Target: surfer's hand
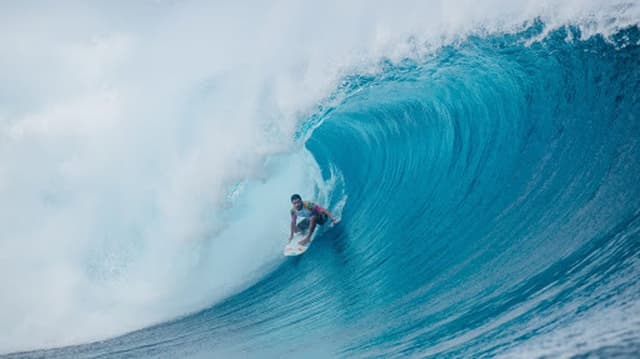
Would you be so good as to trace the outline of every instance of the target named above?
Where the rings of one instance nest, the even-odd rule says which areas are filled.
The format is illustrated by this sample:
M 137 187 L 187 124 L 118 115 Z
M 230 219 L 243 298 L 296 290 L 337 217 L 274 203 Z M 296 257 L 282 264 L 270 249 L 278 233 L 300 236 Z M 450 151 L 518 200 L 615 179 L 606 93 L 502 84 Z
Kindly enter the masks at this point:
M 333 225 L 334 225 L 338 224 L 340 220 L 336 218 L 333 218 L 332 221 Z

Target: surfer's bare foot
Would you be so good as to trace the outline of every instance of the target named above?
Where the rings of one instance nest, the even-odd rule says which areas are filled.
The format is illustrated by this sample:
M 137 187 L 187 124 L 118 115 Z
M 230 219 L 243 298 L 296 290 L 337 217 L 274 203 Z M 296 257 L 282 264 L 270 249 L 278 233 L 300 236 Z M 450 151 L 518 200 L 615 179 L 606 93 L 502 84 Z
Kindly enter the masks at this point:
M 303 246 L 308 244 L 310 240 L 310 239 L 311 238 L 307 237 L 297 243 L 300 245 L 304 245 Z

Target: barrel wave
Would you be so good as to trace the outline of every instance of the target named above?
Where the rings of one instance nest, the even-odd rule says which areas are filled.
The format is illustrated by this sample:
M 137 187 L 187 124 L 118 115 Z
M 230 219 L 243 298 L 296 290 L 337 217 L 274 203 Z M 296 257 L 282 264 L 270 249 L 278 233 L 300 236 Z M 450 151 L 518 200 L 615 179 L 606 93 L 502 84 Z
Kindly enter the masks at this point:
M 399 61 L 382 61 L 376 73 L 355 72 L 344 76 L 336 89 L 298 129 L 299 152 L 310 154 L 329 192 L 315 191 L 329 208 L 341 214 L 341 224 L 323 229 L 306 255 L 288 259 L 278 258 L 271 269 L 247 288 L 206 309 L 110 340 L 62 348 L 12 354 L 8 357 L 280 357 L 291 355 L 307 357 L 436 357 L 636 356 L 640 351 L 640 97 L 640 32 L 635 25 L 606 36 L 583 37 L 579 27 L 565 26 L 546 34 L 544 24 L 538 20 L 517 33 L 474 35 L 431 52 Z M 286 228 L 286 211 L 280 224 Z M 285 236 L 263 240 L 283 241 Z
M 389 68 L 382 77 L 371 80 L 356 78 L 360 91 L 342 104 L 314 134 L 307 146 L 324 162 L 331 162 L 343 171 L 350 200 L 345 208 L 345 232 L 335 239 L 346 247 L 340 250 L 356 278 L 347 279 L 365 285 L 355 292 L 385 304 L 377 305 L 345 295 L 355 301 L 359 317 L 366 313 L 377 319 L 370 332 L 345 349 L 375 355 L 406 354 L 468 356 L 509 353 L 510 349 L 532 342 L 562 346 L 576 354 L 612 345 L 614 350 L 638 350 L 638 322 L 633 313 L 638 313 L 638 233 L 640 226 L 637 173 L 640 169 L 637 89 L 639 84 L 637 30 L 617 34 L 618 38 L 632 38 L 633 47 L 599 40 L 566 43 L 570 28 L 529 47 L 516 45 L 523 38 L 472 39 L 460 46 L 443 49 L 432 61 Z M 571 335 L 581 338 L 572 344 Z

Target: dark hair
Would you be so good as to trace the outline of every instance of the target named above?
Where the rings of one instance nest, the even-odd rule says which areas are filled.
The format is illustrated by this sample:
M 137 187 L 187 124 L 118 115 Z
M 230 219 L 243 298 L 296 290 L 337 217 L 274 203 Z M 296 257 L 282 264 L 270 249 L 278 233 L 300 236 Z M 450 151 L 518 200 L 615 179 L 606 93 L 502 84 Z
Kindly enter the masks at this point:
M 293 194 L 291 197 L 290 201 L 292 202 L 297 199 L 300 200 L 302 200 L 300 195 L 298 194 Z

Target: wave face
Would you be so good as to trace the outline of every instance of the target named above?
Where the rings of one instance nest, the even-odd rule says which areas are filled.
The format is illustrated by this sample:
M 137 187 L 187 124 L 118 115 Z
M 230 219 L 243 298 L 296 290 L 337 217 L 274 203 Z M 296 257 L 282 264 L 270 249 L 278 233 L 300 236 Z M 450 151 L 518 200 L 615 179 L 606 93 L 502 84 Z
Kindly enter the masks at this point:
M 145 260 L 181 260 L 169 269 L 185 271 L 170 280 L 190 280 L 165 290 L 176 294 L 162 298 L 170 303 L 148 309 L 168 312 L 124 327 L 125 331 L 154 322 L 161 323 L 113 339 L 67 347 L 11 354 L 7 357 L 280 357 L 293 354 L 308 357 L 516 357 L 593 355 L 602 356 L 634 356 L 640 352 L 640 126 L 640 32 L 635 25 L 604 35 L 586 36 L 584 27 L 566 26 L 550 31 L 543 21 L 535 21 L 519 31 L 474 35 L 400 61 L 383 60 L 373 72 L 355 71 L 343 77 L 332 93 L 292 135 L 304 144 L 303 149 L 262 151 L 269 159 L 259 175 L 236 172 L 230 177 L 224 212 L 216 212 L 225 225 L 204 231 L 210 237 L 234 239 L 223 241 L 189 241 L 188 248 L 163 242 L 162 255 L 147 254 L 151 242 L 101 242 L 105 247 L 89 250 L 89 280 L 106 283 L 97 293 L 84 293 L 84 299 L 122 289 L 121 282 L 150 285 L 139 291 L 159 289 L 151 285 L 167 279 L 163 271 L 151 280 L 130 267 L 154 264 Z M 301 187 L 305 197 L 318 199 L 342 217 L 341 225 L 321 232 L 308 253 L 299 258 L 281 259 L 278 254 L 283 231 L 263 230 L 273 223 L 286 228 L 286 211 L 265 211 L 264 204 L 292 191 Z M 257 222 L 259 239 L 276 244 L 263 246 L 239 240 Z M 115 274 L 105 270 L 104 253 L 115 253 Z M 129 293 L 128 306 L 156 299 Z M 229 287 L 240 288 L 245 275 L 255 279 L 229 297 Z M 183 141 L 197 141 L 195 129 L 171 128 L 191 134 Z M 235 260 L 214 255 L 231 248 L 232 257 L 249 259 Z M 167 217 L 159 213 L 143 222 L 159 222 Z M 224 299 L 216 304 L 199 299 L 206 296 Z M 203 258 L 202 251 L 216 258 L 214 265 Z M 254 254 L 261 250 L 276 255 L 266 258 Z M 128 231 L 124 223 L 114 236 Z M 168 322 L 165 318 L 192 313 Z M 114 296 L 104 302 L 121 304 Z
M 337 277 L 342 286 L 329 291 L 341 293 L 349 313 L 334 313 L 334 321 L 358 316 L 358 333 L 340 353 L 351 355 L 443 355 L 459 357 L 513 353 L 529 356 L 544 348 L 540 354 L 578 354 L 606 349 L 638 352 L 640 340 L 639 312 L 640 216 L 640 127 L 639 122 L 640 50 L 637 29 L 618 33 L 613 39 L 631 39 L 629 46 L 596 38 L 586 41 L 565 41 L 579 36 L 570 28 L 552 33 L 544 41 L 525 47 L 519 43 L 540 30 L 535 25 L 521 35 L 470 39 L 459 46 L 442 49 L 429 61 L 389 67 L 379 78 L 352 78 L 359 90 L 331 114 L 307 144 L 323 166 L 335 165 L 344 173 L 349 200 L 345 210 L 344 232 L 326 240 L 343 263 Z M 337 302 L 329 307 L 346 307 Z M 336 266 L 318 263 L 321 268 Z

